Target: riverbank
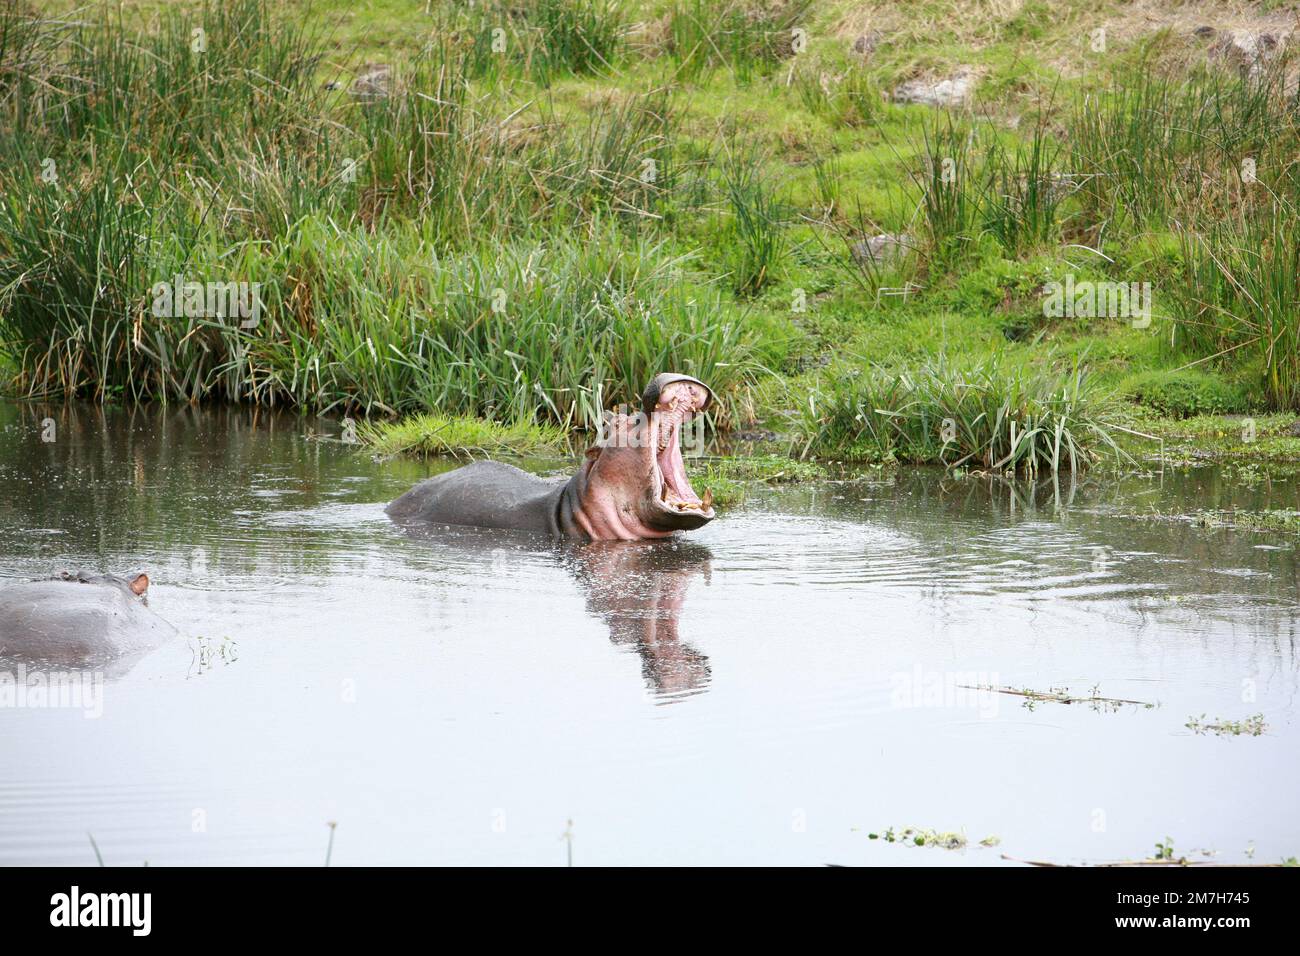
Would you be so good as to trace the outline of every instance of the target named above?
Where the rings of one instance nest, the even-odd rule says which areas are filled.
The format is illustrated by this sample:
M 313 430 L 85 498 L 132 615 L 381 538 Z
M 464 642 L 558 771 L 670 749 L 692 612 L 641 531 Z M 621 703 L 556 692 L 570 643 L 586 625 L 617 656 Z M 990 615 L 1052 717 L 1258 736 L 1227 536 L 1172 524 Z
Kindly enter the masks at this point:
M 1217 453 L 1213 431 L 1179 424 L 1185 416 L 1240 415 L 1270 422 L 1250 455 L 1290 461 L 1297 450 L 1275 431 L 1300 414 L 1299 186 L 1290 163 L 1300 132 L 1286 95 L 1296 73 L 1286 47 L 1293 15 L 1271 4 L 1148 4 L 1032 2 L 995 10 L 981 4 L 898 3 L 543 0 L 479 7 L 317 4 L 304 20 L 282 2 L 223 0 L 202 16 L 153 2 L 84 10 L 75 25 L 6 6 L 0 138 L 15 159 L 0 175 L 17 202 L 0 212 L 0 342 L 10 395 L 108 400 L 232 401 L 349 413 L 378 424 L 421 413 L 534 439 L 531 427 L 583 431 L 664 367 L 696 374 L 718 392 L 716 429 L 778 433 L 781 457 L 1052 471 L 1110 456 L 1124 426 L 1168 435 L 1187 458 Z

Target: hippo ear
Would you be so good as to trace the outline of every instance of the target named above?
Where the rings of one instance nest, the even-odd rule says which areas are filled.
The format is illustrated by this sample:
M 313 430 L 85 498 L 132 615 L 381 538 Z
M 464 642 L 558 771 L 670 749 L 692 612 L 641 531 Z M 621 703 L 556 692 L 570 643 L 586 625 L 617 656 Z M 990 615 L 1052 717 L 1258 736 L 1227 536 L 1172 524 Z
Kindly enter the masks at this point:
M 585 450 L 585 459 L 588 461 L 592 461 L 600 456 L 602 449 L 600 445 L 594 445 Z
M 130 582 L 129 586 L 131 591 L 137 596 L 144 595 L 148 588 L 150 583 L 147 574 L 141 573 Z

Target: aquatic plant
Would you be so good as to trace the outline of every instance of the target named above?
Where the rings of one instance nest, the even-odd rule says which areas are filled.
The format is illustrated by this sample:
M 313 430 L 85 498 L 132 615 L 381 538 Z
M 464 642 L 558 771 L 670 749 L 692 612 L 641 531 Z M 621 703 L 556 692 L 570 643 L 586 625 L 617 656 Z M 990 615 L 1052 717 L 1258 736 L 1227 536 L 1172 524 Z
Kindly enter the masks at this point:
M 1032 711 L 1038 703 L 1053 703 L 1068 704 L 1083 703 L 1096 712 L 1120 710 L 1124 705 L 1134 705 L 1149 709 L 1156 708 L 1156 704 L 1137 700 L 1105 697 L 1101 695 L 1099 685 L 1093 685 L 1086 696 L 1072 694 L 1068 687 L 1049 687 L 1047 691 L 1039 691 L 1029 688 L 1000 687 L 992 685 L 958 685 L 964 687 L 1023 698 L 1022 706 Z
M 1261 736 L 1267 728 L 1263 714 L 1257 714 L 1240 721 L 1217 718 L 1208 722 L 1205 715 L 1189 718 L 1185 726 L 1200 736 L 1210 733 L 1220 736 Z
M 760 485 L 779 485 L 806 482 L 826 477 L 826 470 L 818 464 L 781 455 L 756 454 L 702 459 L 697 465 L 698 475 L 697 483 L 713 492 L 713 499 L 716 504 L 731 505 L 743 503 L 752 487 Z
M 917 846 L 929 846 L 952 850 L 966 849 L 970 842 L 964 833 L 953 831 L 939 831 L 934 829 L 908 826 L 897 829 L 890 827 L 880 833 L 868 832 L 868 839 L 874 840 L 878 839 L 888 843 L 900 843 Z M 1000 844 L 1000 837 L 990 836 L 979 841 L 978 845 L 983 848 L 990 848 Z

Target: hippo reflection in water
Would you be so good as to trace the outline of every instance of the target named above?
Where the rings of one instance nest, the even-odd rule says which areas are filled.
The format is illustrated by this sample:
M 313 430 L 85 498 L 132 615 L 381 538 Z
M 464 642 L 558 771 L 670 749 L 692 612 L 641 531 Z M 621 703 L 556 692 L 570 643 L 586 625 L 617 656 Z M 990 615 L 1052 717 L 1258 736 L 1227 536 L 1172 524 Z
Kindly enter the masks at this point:
M 571 479 L 544 480 L 505 463 L 482 461 L 424 480 L 390 504 L 385 510 L 399 524 L 463 525 L 538 533 L 596 541 L 664 538 L 679 530 L 699 529 L 714 517 L 711 492 L 698 497 L 687 480 L 680 445 L 682 423 L 711 406 L 713 394 L 705 384 L 687 375 L 664 373 L 656 376 L 644 390 L 640 414 L 614 416 L 603 441 L 586 452 L 585 460 Z
M 503 551 L 548 555 L 570 572 L 579 585 L 588 612 L 607 626 L 611 643 L 635 651 L 641 661 L 641 671 L 651 691 L 658 697 L 679 697 L 705 690 L 712 674 L 707 656 L 681 638 L 677 625 L 688 588 L 699 577 L 710 578 L 712 553 L 704 545 L 684 540 L 626 542 L 550 543 L 534 535 L 467 528 L 452 531 L 419 523 L 403 526 L 403 533 L 455 558 L 454 563 L 493 567 Z
M 0 657 L 23 660 L 38 660 L 71 665 L 104 663 L 125 658 L 134 658 L 161 645 L 178 632 L 147 607 L 148 576 L 142 573 L 130 579 L 104 574 L 64 572 L 55 578 L 0 586 Z
M 641 658 L 643 676 L 656 695 L 677 696 L 704 690 L 710 678 L 709 658 L 679 637 L 678 621 L 688 587 L 695 578 L 702 576 L 707 580 L 711 570 L 711 551 L 701 545 L 684 542 L 676 545 L 620 542 L 601 542 L 572 548 L 568 556 L 575 574 L 585 593 L 587 610 L 606 621 L 612 643 L 634 649 Z

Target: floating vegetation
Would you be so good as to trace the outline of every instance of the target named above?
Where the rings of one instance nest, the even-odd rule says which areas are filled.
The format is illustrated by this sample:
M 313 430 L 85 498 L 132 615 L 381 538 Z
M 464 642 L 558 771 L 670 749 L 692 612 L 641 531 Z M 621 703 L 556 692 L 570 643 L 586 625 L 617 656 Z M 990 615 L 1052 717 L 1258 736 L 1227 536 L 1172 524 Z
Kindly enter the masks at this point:
M 1031 866 L 1051 868 L 1073 866 L 1096 867 L 1100 868 L 1153 866 L 1158 867 L 1172 866 L 1177 867 L 1291 867 L 1300 866 L 1300 859 L 1294 856 L 1286 857 L 1275 863 L 1243 863 L 1218 860 L 1219 851 L 1211 849 L 1192 850 L 1180 855 L 1175 852 L 1173 838 L 1167 836 L 1155 842 L 1153 855 L 1144 858 L 1071 864 L 1039 860 L 1021 859 L 1002 853 L 1002 859 Z M 1253 860 L 1255 849 L 1252 844 L 1243 852 L 1248 860 Z
M 1257 714 L 1240 721 L 1225 720 L 1217 718 L 1213 721 L 1206 721 L 1206 715 L 1202 714 L 1199 718 L 1195 717 L 1190 718 L 1185 726 L 1196 734 L 1201 735 L 1212 733 L 1218 736 L 1230 735 L 1235 736 L 1247 735 L 1252 736 L 1261 736 L 1267 728 L 1263 714 Z
M 1127 520 L 1189 524 L 1200 529 L 1292 534 L 1300 533 L 1300 512 L 1287 509 L 1233 509 L 1199 510 L 1191 513 L 1178 511 L 1166 512 L 1155 510 L 1142 513 L 1129 513 L 1117 515 Z M 1254 482 L 1244 480 L 1242 475 L 1225 470 L 1224 477 L 1240 481 L 1247 487 Z
M 1277 531 L 1295 533 L 1300 533 L 1300 511 L 1275 509 L 1257 510 L 1203 511 L 1197 513 L 1192 519 L 1199 528 L 1232 528 L 1256 531 Z
M 964 833 L 950 831 L 946 832 L 909 826 L 897 830 L 891 826 L 882 833 L 868 832 L 868 838 L 872 840 L 882 840 L 888 843 L 901 843 L 919 846 L 935 846 L 949 850 L 965 849 L 970 843 Z M 1001 842 L 998 836 L 989 836 L 979 841 L 978 846 L 986 848 L 997 846 Z
M 1134 705 L 1149 709 L 1155 708 L 1158 704 L 1128 699 L 1102 697 L 1099 692 L 1100 685 L 1094 685 L 1089 691 L 1088 696 L 1079 696 L 1071 694 L 1068 687 L 1051 687 L 1045 692 L 1037 691 L 1027 688 L 998 687 L 991 685 L 958 685 L 966 688 L 1016 696 L 1024 698 L 1022 706 L 1032 711 L 1039 702 L 1067 704 L 1083 703 L 1089 705 L 1094 711 L 1116 711 L 1125 705 Z
M 703 461 L 700 482 L 714 492 L 714 501 L 725 505 L 742 504 L 752 487 L 759 484 L 774 485 L 811 481 L 826 477 L 826 471 L 821 465 L 780 455 L 743 456 L 711 458 Z

